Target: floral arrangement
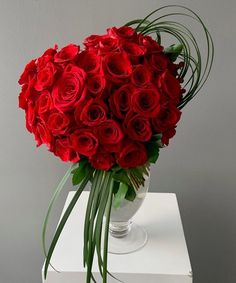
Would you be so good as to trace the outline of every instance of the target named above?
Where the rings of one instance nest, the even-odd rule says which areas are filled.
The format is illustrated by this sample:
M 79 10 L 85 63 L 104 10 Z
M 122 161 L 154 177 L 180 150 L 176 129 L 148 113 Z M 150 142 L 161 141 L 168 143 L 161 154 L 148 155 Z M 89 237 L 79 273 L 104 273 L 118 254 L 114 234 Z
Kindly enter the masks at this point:
M 94 279 L 92 269 L 94 254 L 97 253 L 99 269 L 104 282 L 107 282 L 107 253 L 109 220 L 112 203 L 118 207 L 124 198 L 133 201 L 140 186 L 144 184 L 144 176 L 148 174 L 150 163 L 154 163 L 158 160 L 159 149 L 167 145 L 176 132 L 176 126 L 181 116 L 181 110 L 199 91 L 209 75 L 213 58 L 213 44 L 210 34 L 197 14 L 187 8 L 175 5 L 171 5 L 156 10 L 143 19 L 132 21 L 123 26 L 108 28 L 104 35 L 92 35 L 83 40 L 84 48 L 72 43 L 59 50 L 56 46 L 45 51 L 42 56 L 29 62 L 20 77 L 19 82 L 22 87 L 19 97 L 19 105 L 26 113 L 26 129 L 34 135 L 37 145 L 45 144 L 49 150 L 63 161 L 73 162 L 54 194 L 48 210 L 43 229 L 43 245 L 46 258 L 45 267 L 45 278 L 56 243 L 71 212 L 87 183 L 92 182 L 85 219 L 84 232 L 84 264 L 87 268 L 87 283 Z M 72 180 L 78 188 L 71 202 L 59 223 L 48 251 L 45 244 L 45 238 L 48 219 L 53 205 L 70 174 L 74 174 Z M 173 16 L 188 17 L 201 25 L 206 43 L 204 64 L 198 42 L 188 27 L 177 21 L 166 19 Z M 165 49 L 161 42 L 162 34 L 169 34 L 175 43 Z M 161 13 L 166 9 L 180 9 L 184 11 L 159 15 L 152 20 L 154 14 Z M 102 228 L 105 220 L 104 241 L 102 245 Z

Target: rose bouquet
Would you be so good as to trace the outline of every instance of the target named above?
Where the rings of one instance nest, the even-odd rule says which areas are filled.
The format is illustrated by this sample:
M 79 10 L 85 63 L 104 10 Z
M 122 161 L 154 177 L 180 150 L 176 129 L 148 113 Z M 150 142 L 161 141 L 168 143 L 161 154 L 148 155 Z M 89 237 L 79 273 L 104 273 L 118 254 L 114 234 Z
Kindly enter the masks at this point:
M 19 97 L 19 106 L 25 110 L 27 130 L 33 134 L 38 146 L 45 144 L 49 150 L 63 161 L 72 163 L 54 194 L 48 210 L 43 229 L 43 245 L 46 258 L 44 273 L 46 277 L 52 254 L 65 224 L 71 212 L 87 183 L 91 183 L 90 195 L 88 200 L 84 228 L 84 264 L 87 268 L 87 283 L 94 279 L 92 269 L 94 254 L 97 253 L 98 263 L 103 282 L 107 282 L 107 254 L 109 223 L 112 204 L 119 206 L 123 199 L 133 201 L 140 186 L 144 185 L 145 175 L 149 174 L 150 163 L 156 163 L 159 153 L 159 149 L 167 145 L 176 132 L 176 126 L 181 116 L 181 110 L 199 91 L 209 75 L 213 58 L 213 44 L 210 34 L 197 14 L 185 7 L 171 5 L 156 10 L 143 19 L 134 20 L 119 28 L 115 27 L 108 28 L 106 34 L 89 36 L 83 42 L 83 48 L 75 44 L 70 44 L 59 50 L 56 46 L 45 51 L 42 56 L 29 62 L 18 80 L 22 87 Z M 48 251 L 45 244 L 45 238 L 48 219 L 54 203 L 71 173 L 73 185 L 78 186 L 74 196 L 58 225 Z M 204 60 L 197 40 L 189 28 L 179 21 L 175 21 L 173 17 L 188 18 L 201 26 L 206 45 L 203 50 L 205 55 Z M 163 48 L 161 41 L 164 34 L 170 35 L 173 45 Z M 164 13 L 166 9 L 174 9 L 174 12 Z

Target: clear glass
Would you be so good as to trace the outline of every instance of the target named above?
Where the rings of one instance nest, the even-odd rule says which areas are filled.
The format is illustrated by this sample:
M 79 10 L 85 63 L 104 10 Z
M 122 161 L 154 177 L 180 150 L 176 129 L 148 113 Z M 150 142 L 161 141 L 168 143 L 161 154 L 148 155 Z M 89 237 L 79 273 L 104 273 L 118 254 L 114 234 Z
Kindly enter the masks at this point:
M 109 241 L 109 253 L 118 254 L 125 254 L 134 252 L 142 248 L 146 243 L 148 238 L 147 233 L 144 228 L 139 226 L 132 221 L 133 216 L 134 216 L 141 206 L 145 198 L 149 188 L 150 178 L 150 173 L 149 176 L 145 176 L 145 181 L 144 186 L 141 186 L 138 191 L 136 197 L 134 201 L 123 200 L 120 207 L 117 209 L 112 207 L 111 213 L 109 230 L 110 234 Z

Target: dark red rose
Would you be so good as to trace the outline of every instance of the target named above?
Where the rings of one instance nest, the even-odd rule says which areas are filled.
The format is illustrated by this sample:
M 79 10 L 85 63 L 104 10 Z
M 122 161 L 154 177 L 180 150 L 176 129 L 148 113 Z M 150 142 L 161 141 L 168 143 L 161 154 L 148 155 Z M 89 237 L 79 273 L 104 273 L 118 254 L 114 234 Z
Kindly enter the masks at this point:
M 122 140 L 124 135 L 123 134 L 119 124 L 115 121 L 110 119 L 104 122 L 98 126 L 97 131 L 98 137 L 101 144 L 116 144 L 120 142 Z
M 25 110 L 27 106 L 27 95 L 28 85 L 26 84 L 24 84 L 21 89 L 21 91 L 18 98 L 19 106 L 21 108 Z
M 113 155 L 109 153 L 105 152 L 99 152 L 95 154 L 94 154 L 89 160 L 91 164 L 95 169 L 108 171 L 114 164 L 115 163 L 115 159 Z
M 132 103 L 133 111 L 140 114 L 141 115 L 147 117 L 154 117 L 159 113 L 160 109 L 160 94 L 156 88 L 152 87 L 153 88 L 143 89 L 137 89 L 135 93 L 132 96 Z
M 130 110 L 131 102 L 131 97 L 134 90 L 134 88 L 129 84 L 127 84 L 122 86 L 112 94 L 109 100 L 110 106 L 112 112 L 116 117 L 120 119 L 124 119 L 126 115 L 126 113 Z
M 116 51 L 119 49 L 119 40 L 117 38 L 113 38 L 106 36 L 102 37 L 101 36 L 99 43 L 98 48 L 99 46 L 99 54 L 105 54 L 109 52 Z
M 151 82 L 151 74 L 149 68 L 146 66 L 141 64 L 136 66 L 135 67 L 132 74 L 131 79 L 132 83 L 137 86 L 140 87 L 144 87 L 150 84 Z
M 74 162 L 78 162 L 80 159 L 80 157 L 78 153 L 74 151 L 71 147 L 71 143 L 70 142 L 69 137 L 63 137 L 65 138 L 60 138 L 55 141 L 54 147 L 53 149 L 56 156 L 60 157 L 61 160 L 65 162 L 69 162 L 67 161 Z
M 99 75 L 93 75 L 95 76 L 88 77 L 87 84 L 88 91 L 92 94 L 91 95 L 95 97 L 100 96 L 105 88 L 106 84 L 106 81 L 103 75 L 101 74 L 97 74 Z
M 107 78 L 115 82 L 120 82 L 120 80 L 126 79 L 131 75 L 132 71 L 132 66 L 128 57 L 126 53 L 122 52 L 113 52 L 115 53 L 110 53 L 105 56 L 104 59 L 104 64 L 106 71 Z
M 57 52 L 58 47 L 56 44 L 54 48 L 50 48 L 45 51 L 42 56 L 37 59 L 37 70 L 39 71 L 43 69 L 49 62 L 52 63 L 54 63 L 54 57 Z
M 123 51 L 124 51 L 132 58 L 134 58 L 139 57 L 144 55 L 146 50 L 145 49 L 144 47 L 132 42 L 123 41 L 121 46 Z
M 138 114 L 132 115 L 128 115 L 125 120 L 125 126 L 126 132 L 131 139 L 143 142 L 149 141 L 152 135 L 152 131 L 151 126 L 149 120 L 145 117 Z
M 70 118 L 63 113 L 61 112 L 54 112 L 56 113 L 51 113 L 48 118 L 47 124 L 48 128 L 52 133 L 54 135 L 64 135 L 67 130 L 70 122 Z
M 141 34 L 139 34 L 139 44 L 145 47 L 148 53 L 155 53 L 162 52 L 164 48 L 156 42 L 157 41 L 151 38 L 153 37 L 148 36 L 144 36 Z
M 125 26 L 123 26 L 118 28 L 114 27 L 107 29 L 108 35 L 112 37 L 123 39 L 129 40 L 134 38 L 137 34 L 135 30 L 131 27 Z
M 132 141 L 127 139 L 124 143 L 123 147 L 119 153 L 117 153 L 116 158 L 117 162 L 121 167 L 125 169 L 132 168 L 143 165 L 147 162 L 148 158 L 147 151 L 145 147 L 142 143 Z
M 35 127 L 36 115 L 35 108 L 32 102 L 30 102 L 27 104 L 27 108 L 25 114 L 26 112 L 26 127 L 28 131 L 32 133 L 33 131 L 34 125 Z
M 29 82 L 29 80 L 30 80 L 35 76 L 37 71 L 36 60 L 34 59 L 35 60 L 31 60 L 26 66 L 18 81 L 19 84 L 21 85 Z
M 176 133 L 175 127 L 172 127 L 168 129 L 162 133 L 162 143 L 166 145 L 170 144 L 169 143 L 169 141 Z
M 170 65 L 170 60 L 165 54 L 161 53 L 156 53 L 158 54 L 152 54 L 150 61 L 151 66 L 156 70 L 156 71 L 161 72 L 165 71 L 168 67 L 169 63 Z
M 58 46 L 59 45 L 55 44 L 54 48 L 48 48 L 43 54 L 43 56 L 50 56 L 54 57 L 54 56 L 57 52 Z
M 53 87 L 52 96 L 54 103 L 55 107 L 60 111 L 66 111 L 72 109 L 77 104 L 85 98 L 86 94 L 86 90 L 84 87 L 85 82 L 86 74 L 82 69 L 76 66 L 72 65 L 68 65 L 65 69 L 61 77 Z
M 69 44 L 61 49 L 54 57 L 54 61 L 57 63 L 63 63 L 71 61 L 76 57 L 79 51 L 79 46 L 73 44 Z
M 176 102 L 179 102 L 181 95 L 181 87 L 179 81 L 172 75 L 170 71 L 166 70 L 159 78 L 158 83 L 159 88 L 172 99 Z
M 98 146 L 98 140 L 96 136 L 88 129 L 81 129 L 77 131 L 70 136 L 72 147 L 75 151 L 82 155 L 90 157 L 92 156 L 96 153 Z
M 181 113 L 179 109 L 174 105 L 169 103 L 162 109 L 161 110 L 158 116 L 153 118 L 152 120 L 152 124 L 155 131 L 156 132 L 162 133 L 163 132 L 170 127 L 172 127 L 176 125 L 180 119 L 181 115 Z
M 40 70 L 37 74 L 37 80 L 36 78 L 35 88 L 37 91 L 41 91 L 46 88 L 51 86 L 53 83 L 54 79 L 54 75 L 56 72 L 56 70 L 54 64 L 50 62 L 48 62 L 44 68 Z
M 98 99 L 91 99 L 87 101 L 82 105 L 78 105 L 78 106 L 75 111 L 75 118 L 76 122 L 80 125 L 82 121 L 82 123 L 89 126 L 96 126 L 100 124 L 107 119 L 106 114 L 108 110 L 106 105 L 102 100 Z
M 43 90 L 45 91 L 42 91 L 37 101 L 37 111 L 39 115 L 43 114 L 51 110 L 52 106 L 52 100 L 51 95 L 48 90 Z
M 83 43 L 87 48 L 93 47 L 96 47 L 100 40 L 101 36 L 99 35 L 90 35 L 89 37 L 85 38 L 85 41 L 84 39 Z
M 78 66 L 83 69 L 86 73 L 91 74 L 97 73 L 100 70 L 101 66 L 101 57 L 96 54 L 95 52 L 91 51 L 85 51 L 81 52 L 78 58 Z
M 108 144 L 100 145 L 101 151 L 111 153 L 118 153 L 122 148 L 123 144 L 122 140 L 123 141 L 122 139 L 119 143 L 112 144 Z
M 46 125 L 43 121 L 38 121 L 36 126 L 34 130 L 34 133 L 35 139 L 37 142 L 37 147 L 41 145 L 43 143 L 49 148 L 50 148 L 52 140 L 52 137 Z

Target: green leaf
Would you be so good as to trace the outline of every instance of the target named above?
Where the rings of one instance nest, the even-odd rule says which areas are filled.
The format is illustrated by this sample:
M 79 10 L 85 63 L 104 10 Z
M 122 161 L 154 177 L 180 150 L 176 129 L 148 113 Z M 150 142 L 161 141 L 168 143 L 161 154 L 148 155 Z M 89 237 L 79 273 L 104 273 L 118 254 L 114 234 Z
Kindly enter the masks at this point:
M 116 209 L 120 207 L 122 201 L 124 200 L 127 193 L 128 189 L 129 188 L 127 184 L 123 183 L 120 183 L 119 189 L 117 193 L 115 194 L 114 199 L 113 205 Z
M 87 160 L 82 160 L 79 162 L 79 166 L 76 168 L 71 172 L 73 175 L 72 180 L 72 184 L 75 186 L 81 183 L 82 179 L 83 180 L 87 173 L 90 168 L 89 164 L 88 164 Z
M 128 190 L 125 196 L 125 199 L 129 201 L 134 201 L 135 197 L 136 197 L 136 193 L 134 189 L 130 186 L 129 186 Z
M 155 142 L 151 142 L 147 143 L 148 159 L 150 163 L 155 163 L 157 160 L 159 156 L 159 147 L 157 143 Z
M 156 134 L 152 136 L 151 140 L 154 141 L 158 141 L 162 139 L 162 133 L 158 133 L 160 134 Z
M 113 179 L 119 182 L 124 183 L 128 185 L 130 185 L 130 180 L 127 174 L 126 170 L 122 169 L 120 171 L 116 172 L 114 172 L 112 176 L 113 176 Z
M 173 44 L 165 49 L 164 52 L 169 57 L 172 62 L 176 61 L 176 60 L 181 53 L 183 49 L 183 44 L 177 43 L 179 44 Z

